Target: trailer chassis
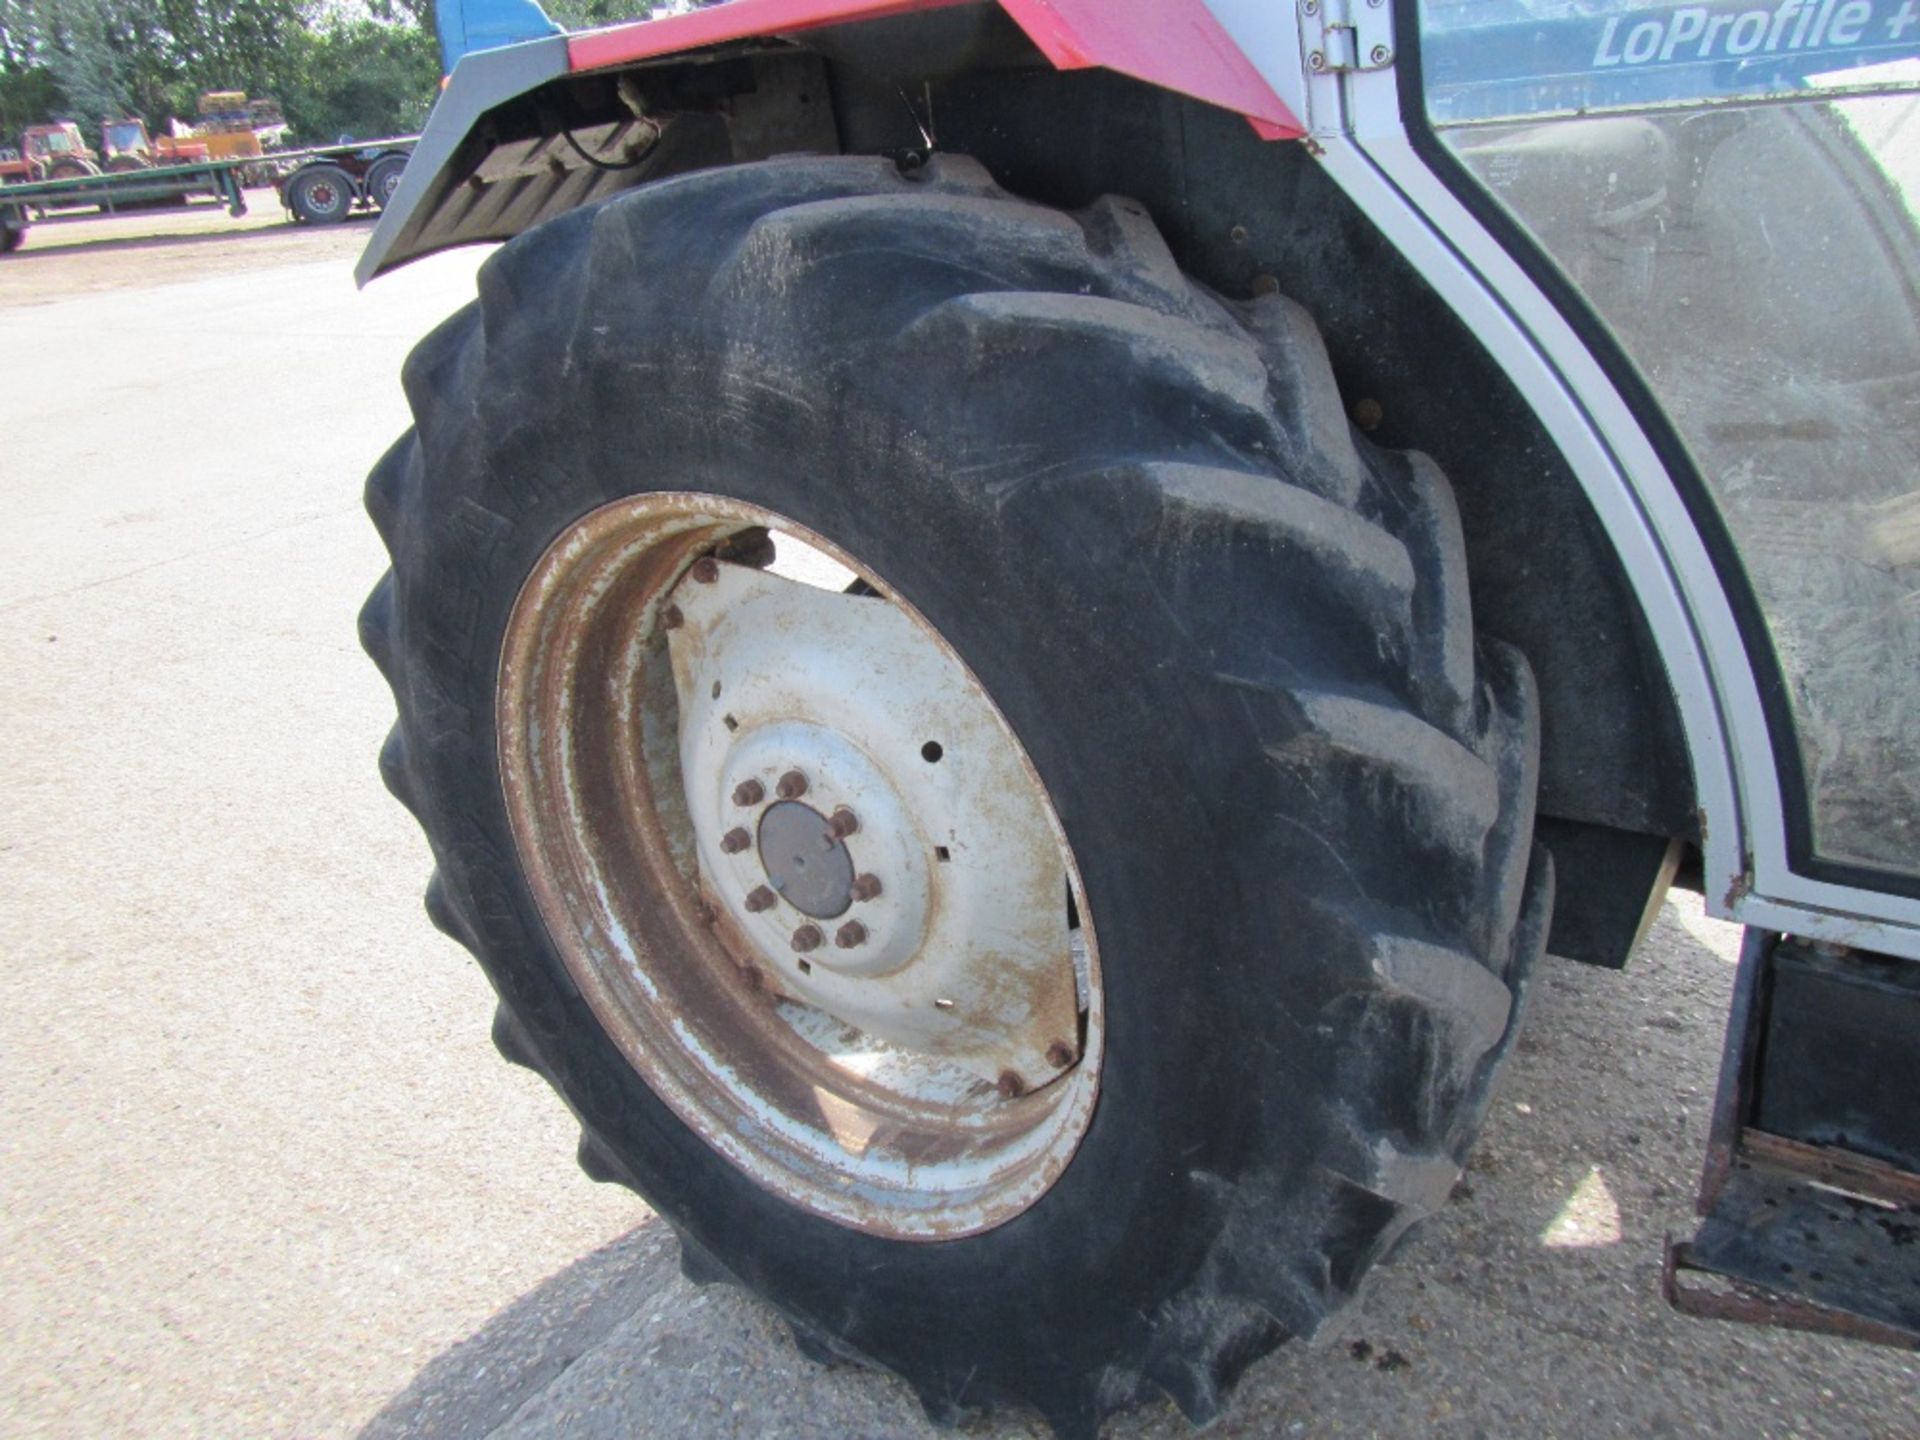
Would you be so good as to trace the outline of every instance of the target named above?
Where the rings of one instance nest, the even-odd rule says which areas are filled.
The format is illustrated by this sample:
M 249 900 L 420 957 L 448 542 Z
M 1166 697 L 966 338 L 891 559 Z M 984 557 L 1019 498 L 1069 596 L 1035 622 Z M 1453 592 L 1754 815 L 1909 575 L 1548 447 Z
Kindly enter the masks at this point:
M 43 218 L 51 211 L 95 207 L 99 216 L 117 215 L 128 209 L 167 201 L 209 197 L 225 204 L 231 217 L 238 218 L 248 213 L 243 184 L 247 170 L 267 165 L 278 171 L 282 188 L 306 167 L 336 164 L 346 158 L 365 153 L 410 151 L 418 136 L 402 136 L 246 157 L 240 157 L 0 186 L 0 254 L 17 248 L 33 219 Z

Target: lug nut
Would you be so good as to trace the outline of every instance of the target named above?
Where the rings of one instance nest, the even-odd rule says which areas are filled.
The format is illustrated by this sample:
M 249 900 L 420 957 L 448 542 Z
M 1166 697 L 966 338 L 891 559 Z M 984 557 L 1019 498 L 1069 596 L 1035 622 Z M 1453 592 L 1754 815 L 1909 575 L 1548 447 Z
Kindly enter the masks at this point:
M 717 582 L 720 572 L 718 562 L 711 557 L 703 557 L 696 561 L 691 570 L 692 577 L 697 583 L 710 584 Z
M 803 924 L 794 931 L 791 940 L 792 947 L 796 952 L 805 953 L 815 950 L 824 942 L 823 932 L 816 926 L 811 924 Z
M 1027 1087 L 1023 1077 L 1009 1068 L 999 1075 L 996 1088 L 1002 1097 L 1008 1099 L 1017 1098 L 1025 1093 Z
M 1046 1053 L 1047 1062 L 1056 1069 L 1065 1069 L 1072 1063 L 1074 1056 L 1073 1048 L 1063 1040 L 1056 1040 L 1049 1047 Z
M 858 902 L 866 902 L 877 898 L 882 892 L 882 885 L 877 877 L 869 873 L 863 873 L 855 878 L 850 887 L 851 898 Z
M 676 630 L 684 626 L 684 615 L 679 606 L 670 604 L 665 609 L 662 616 L 662 621 L 667 630 Z
M 712 906 L 703 901 L 696 901 L 694 909 L 696 917 L 701 925 L 710 926 L 716 922 L 716 913 Z
M 780 777 L 776 784 L 776 795 L 783 800 L 795 800 L 807 793 L 808 783 L 806 776 L 798 770 L 789 770 Z
M 859 920 L 845 922 L 837 931 L 835 935 L 836 947 L 844 949 L 852 949 L 864 944 L 869 937 L 866 928 Z
M 732 793 L 733 801 L 737 806 L 750 807 L 760 804 L 765 795 L 764 785 L 757 779 L 748 779 L 737 785 Z
M 857 832 L 859 828 L 857 817 L 849 808 L 843 806 L 835 809 L 828 821 L 828 832 L 836 839 L 843 839 Z
M 744 828 L 736 827 L 727 832 L 721 839 L 720 847 L 725 854 L 737 854 L 747 849 L 752 842 L 750 834 Z
M 763 912 L 773 907 L 777 901 L 777 895 L 767 886 L 759 886 L 749 892 L 745 899 L 745 908 L 752 913 Z

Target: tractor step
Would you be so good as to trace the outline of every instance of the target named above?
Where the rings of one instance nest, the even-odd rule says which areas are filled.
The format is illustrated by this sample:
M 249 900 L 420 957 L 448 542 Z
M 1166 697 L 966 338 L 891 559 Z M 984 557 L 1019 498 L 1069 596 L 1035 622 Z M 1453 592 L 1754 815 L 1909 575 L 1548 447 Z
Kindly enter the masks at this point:
M 1920 1041 L 1920 964 L 1750 931 L 1742 954 L 1699 1208 L 1704 1223 L 1691 1243 L 1668 1243 L 1664 1272 L 1665 1296 L 1683 1313 L 1841 1335 L 1920 1350 Z M 1683 1285 L 1687 1274 L 1715 1279 Z

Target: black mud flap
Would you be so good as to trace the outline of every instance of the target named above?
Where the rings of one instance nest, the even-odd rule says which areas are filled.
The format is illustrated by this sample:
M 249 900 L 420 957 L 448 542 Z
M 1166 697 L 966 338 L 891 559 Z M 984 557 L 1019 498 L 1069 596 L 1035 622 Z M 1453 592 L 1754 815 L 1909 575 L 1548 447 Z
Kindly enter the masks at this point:
M 1668 1301 L 1683 1313 L 1834 1334 L 1920 1350 L 1920 964 L 1749 930 L 1741 958 L 1699 1205 L 1704 1221 L 1691 1243 L 1668 1242 L 1663 1283 Z

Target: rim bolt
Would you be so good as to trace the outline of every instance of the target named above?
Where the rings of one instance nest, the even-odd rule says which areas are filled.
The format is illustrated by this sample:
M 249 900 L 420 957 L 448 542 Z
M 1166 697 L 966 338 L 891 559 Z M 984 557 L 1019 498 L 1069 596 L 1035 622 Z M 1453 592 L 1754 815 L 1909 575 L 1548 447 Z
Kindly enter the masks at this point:
M 727 832 L 720 840 L 720 849 L 727 854 L 737 854 L 747 849 L 751 843 L 751 836 L 744 828 L 736 827 Z
M 807 793 L 808 783 L 806 776 L 798 770 L 788 770 L 777 780 L 775 794 L 782 800 L 795 800 Z
M 852 899 L 858 902 L 866 902 L 877 898 L 882 892 L 882 885 L 878 878 L 870 873 L 857 875 L 850 887 L 850 894 Z
M 757 779 L 749 779 L 740 783 L 732 793 L 733 801 L 737 806 L 750 807 L 760 804 L 765 795 L 764 785 Z
M 805 953 L 815 950 L 824 942 L 824 935 L 818 927 L 812 924 L 803 924 L 794 931 L 791 940 L 792 947 L 796 952 Z
M 1057 1069 L 1066 1069 L 1074 1060 L 1074 1049 L 1064 1040 L 1056 1040 L 1049 1047 L 1046 1053 L 1047 1062 Z
M 849 808 L 842 806 L 835 809 L 828 821 L 829 833 L 836 839 L 843 839 L 857 832 L 859 828 L 857 817 Z
M 846 922 L 835 933 L 835 943 L 838 948 L 851 949 L 863 944 L 868 938 L 867 928 L 860 922 L 856 920 Z
M 670 604 L 665 609 L 662 616 L 662 622 L 667 630 L 676 630 L 684 626 L 684 615 L 679 606 Z
M 703 557 L 696 561 L 691 570 L 692 577 L 697 583 L 712 584 L 718 580 L 720 572 L 718 562 L 711 557 Z
M 710 926 L 715 924 L 717 917 L 714 908 L 704 901 L 705 900 L 695 901 L 695 916 L 703 926 Z
M 1018 1098 L 1026 1092 L 1026 1084 L 1022 1076 L 1009 1068 L 999 1075 L 996 1088 L 1002 1097 L 1008 1099 Z
M 752 913 L 763 912 L 773 907 L 778 900 L 775 894 L 768 886 L 759 886 L 748 893 L 745 899 L 745 908 Z

